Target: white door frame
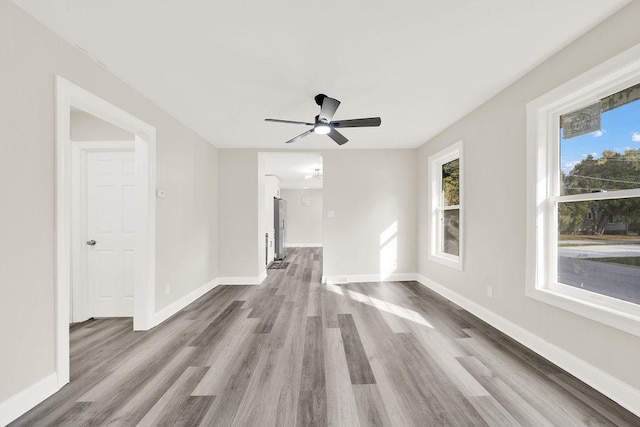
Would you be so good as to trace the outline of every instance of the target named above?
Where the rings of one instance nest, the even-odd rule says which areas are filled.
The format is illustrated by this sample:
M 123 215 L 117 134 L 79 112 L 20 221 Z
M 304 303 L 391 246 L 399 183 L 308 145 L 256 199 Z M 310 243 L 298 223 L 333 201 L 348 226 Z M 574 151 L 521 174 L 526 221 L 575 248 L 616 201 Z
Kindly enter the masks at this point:
M 136 207 L 136 222 L 139 233 L 136 237 L 134 300 L 134 330 L 147 330 L 154 326 L 155 301 L 155 203 L 156 129 L 128 113 L 61 77 L 56 75 L 56 158 L 56 181 L 55 185 L 56 217 L 56 235 L 55 252 L 56 256 L 55 337 L 56 370 L 59 388 L 70 381 L 69 329 L 71 290 L 72 252 L 71 237 L 72 187 L 71 183 L 72 167 L 72 146 L 70 138 L 70 114 L 72 106 L 86 112 L 136 135 L 135 148 L 137 206 Z
M 71 249 L 72 253 L 71 290 L 71 322 L 81 322 L 90 318 L 91 314 L 87 308 L 89 303 L 86 284 L 87 274 L 86 266 L 87 261 L 85 248 L 87 217 L 87 154 L 101 152 L 135 152 L 135 143 L 133 139 L 129 141 L 72 141 L 71 176 L 71 203 L 72 207 L 71 216 Z

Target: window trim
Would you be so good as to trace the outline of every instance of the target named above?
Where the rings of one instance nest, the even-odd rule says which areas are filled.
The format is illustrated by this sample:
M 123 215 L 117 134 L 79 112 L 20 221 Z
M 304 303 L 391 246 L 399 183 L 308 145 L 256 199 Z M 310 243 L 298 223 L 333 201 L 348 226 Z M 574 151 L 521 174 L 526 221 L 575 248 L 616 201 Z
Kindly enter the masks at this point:
M 428 259 L 446 266 L 462 271 L 463 267 L 464 245 L 464 169 L 463 146 L 462 140 L 453 144 L 429 157 L 430 181 L 429 189 L 430 215 L 430 241 Z M 439 218 L 441 210 L 455 210 L 456 208 L 459 212 L 459 255 L 457 256 L 446 253 L 440 249 L 443 241 Z M 444 206 L 442 196 L 442 165 L 457 159 L 459 160 L 460 179 L 459 186 L 459 205 Z
M 527 104 L 527 199 L 526 296 L 630 333 L 640 337 L 640 305 L 577 288 L 557 283 L 553 276 L 556 272 L 557 224 L 556 205 L 560 197 L 563 202 L 619 198 L 639 196 L 639 190 L 620 190 L 605 197 L 600 193 L 559 196 L 556 192 L 560 175 L 559 166 L 559 121 L 560 115 L 593 103 L 604 97 L 640 82 L 640 48 L 639 44 L 534 100 Z

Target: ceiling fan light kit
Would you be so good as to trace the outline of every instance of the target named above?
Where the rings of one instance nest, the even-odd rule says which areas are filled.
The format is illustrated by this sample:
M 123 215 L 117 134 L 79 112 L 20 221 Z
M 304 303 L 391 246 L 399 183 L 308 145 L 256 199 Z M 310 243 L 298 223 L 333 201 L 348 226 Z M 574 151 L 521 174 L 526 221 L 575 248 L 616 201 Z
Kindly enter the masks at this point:
M 330 133 L 331 129 L 329 125 L 325 124 L 319 124 L 314 127 L 314 133 L 325 135 Z
M 348 140 L 346 137 L 336 130 L 337 128 L 360 127 L 378 127 L 381 123 L 380 117 L 367 118 L 331 121 L 340 103 L 337 99 L 331 98 L 323 94 L 317 94 L 314 99 L 321 109 L 320 114 L 316 116 L 313 123 L 278 119 L 266 119 L 264 121 L 291 124 L 299 124 L 313 127 L 285 143 L 293 143 L 307 136 L 312 133 L 327 135 L 339 145 L 345 144 Z

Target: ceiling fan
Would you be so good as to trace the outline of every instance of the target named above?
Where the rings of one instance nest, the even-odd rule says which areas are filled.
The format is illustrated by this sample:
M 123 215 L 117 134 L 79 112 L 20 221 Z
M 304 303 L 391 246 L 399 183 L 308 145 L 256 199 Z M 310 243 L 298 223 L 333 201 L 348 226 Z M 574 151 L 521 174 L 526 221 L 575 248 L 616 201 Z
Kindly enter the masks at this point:
M 360 127 L 378 127 L 381 123 L 380 117 L 364 118 L 359 119 L 341 120 L 331 121 L 340 103 L 340 101 L 323 94 L 319 94 L 315 97 L 315 101 L 321 108 L 320 114 L 316 116 L 315 123 L 266 118 L 265 121 L 271 122 L 306 125 L 314 127 L 285 142 L 288 143 L 293 143 L 307 136 L 312 133 L 327 135 L 338 144 L 343 145 L 349 140 L 335 129 L 339 128 Z

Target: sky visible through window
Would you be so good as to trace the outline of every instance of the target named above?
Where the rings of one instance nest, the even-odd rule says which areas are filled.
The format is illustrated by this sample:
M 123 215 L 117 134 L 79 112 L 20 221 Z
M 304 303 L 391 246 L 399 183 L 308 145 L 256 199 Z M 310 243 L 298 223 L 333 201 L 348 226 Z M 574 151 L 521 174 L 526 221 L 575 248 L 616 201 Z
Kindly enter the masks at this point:
M 567 175 L 577 164 L 591 155 L 595 159 L 600 158 L 605 150 L 615 151 L 621 154 L 630 149 L 640 149 L 640 99 L 620 107 L 604 112 L 601 118 L 601 130 L 569 139 L 561 139 L 561 169 Z

